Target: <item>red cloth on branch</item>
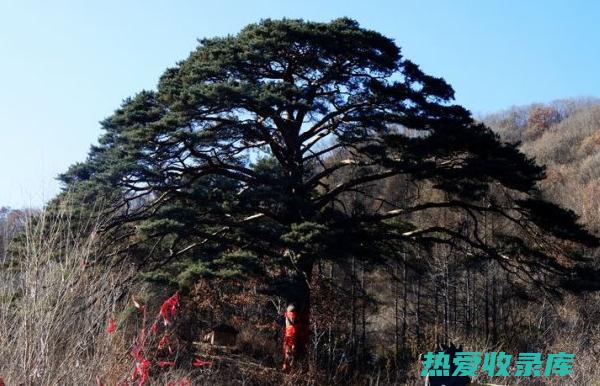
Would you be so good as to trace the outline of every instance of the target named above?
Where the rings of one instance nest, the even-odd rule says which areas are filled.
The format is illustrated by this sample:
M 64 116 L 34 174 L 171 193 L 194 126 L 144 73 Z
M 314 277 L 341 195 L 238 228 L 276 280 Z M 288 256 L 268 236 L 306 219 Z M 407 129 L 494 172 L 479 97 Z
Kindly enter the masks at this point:
M 179 305 L 180 301 L 180 296 L 177 290 L 177 292 L 162 304 L 158 315 L 162 316 L 165 327 L 171 323 L 171 319 L 175 316 L 176 310 Z
M 112 317 L 108 322 L 107 328 L 106 330 L 108 334 L 113 334 L 117 329 L 117 325 L 114 319 Z

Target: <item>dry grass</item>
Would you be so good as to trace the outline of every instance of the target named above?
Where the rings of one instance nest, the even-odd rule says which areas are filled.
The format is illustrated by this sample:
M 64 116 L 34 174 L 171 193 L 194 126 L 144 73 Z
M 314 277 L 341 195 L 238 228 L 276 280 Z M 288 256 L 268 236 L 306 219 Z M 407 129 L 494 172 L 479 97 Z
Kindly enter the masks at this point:
M 102 251 L 102 245 L 96 233 L 94 224 L 88 224 L 91 230 L 85 238 L 72 233 L 72 215 L 67 209 L 52 218 L 44 212 L 33 214 L 27 219 L 18 255 L 13 257 L 10 267 L 1 270 L 0 327 L 0 375 L 8 385 L 84 385 L 96 383 L 96 377 L 107 377 L 120 372 L 119 365 L 123 351 L 119 349 L 118 338 L 109 336 L 104 332 L 108 315 L 112 313 L 117 298 L 122 295 L 119 284 L 129 273 L 122 268 L 115 271 L 109 271 L 94 263 Z

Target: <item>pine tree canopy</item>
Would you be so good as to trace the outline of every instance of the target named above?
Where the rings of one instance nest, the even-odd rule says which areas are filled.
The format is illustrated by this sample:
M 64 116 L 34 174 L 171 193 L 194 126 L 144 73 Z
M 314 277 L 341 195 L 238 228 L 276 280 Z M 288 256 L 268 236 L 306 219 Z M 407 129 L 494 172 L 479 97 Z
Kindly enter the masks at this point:
M 325 24 L 300 20 L 266 20 L 247 26 L 236 35 L 201 40 L 190 56 L 162 74 L 156 91 L 144 91 L 126 100 L 114 114 L 102 122 L 103 134 L 85 162 L 73 166 L 60 177 L 66 189 L 77 192 L 85 204 L 102 195 L 110 198 L 112 218 L 108 229 L 127 229 L 128 248 L 143 248 L 143 264 L 179 267 L 176 274 L 187 280 L 203 274 L 241 275 L 282 267 L 310 277 L 314 264 L 323 259 L 342 261 L 352 256 L 374 264 L 406 248 L 453 247 L 464 251 L 465 259 L 494 258 L 508 270 L 551 287 L 543 272 L 552 274 L 561 282 L 569 279 L 582 246 L 597 246 L 597 240 L 577 224 L 574 214 L 542 199 L 536 184 L 545 177 L 544 168 L 522 154 L 515 144 L 502 143 L 491 130 L 474 120 L 468 110 L 453 103 L 454 91 L 443 79 L 428 75 L 403 56 L 394 41 L 345 17 Z

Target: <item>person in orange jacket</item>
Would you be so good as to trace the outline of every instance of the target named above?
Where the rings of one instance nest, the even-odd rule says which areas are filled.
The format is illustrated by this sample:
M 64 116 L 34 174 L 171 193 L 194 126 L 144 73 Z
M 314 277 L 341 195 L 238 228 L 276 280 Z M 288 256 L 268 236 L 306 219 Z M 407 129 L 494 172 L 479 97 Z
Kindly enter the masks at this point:
M 308 312 L 298 312 L 294 304 L 289 304 L 284 315 L 285 321 L 285 325 L 283 343 L 284 358 L 283 369 L 285 371 L 289 371 L 295 360 L 303 359 L 307 352 L 308 340 L 310 333 L 308 323 Z

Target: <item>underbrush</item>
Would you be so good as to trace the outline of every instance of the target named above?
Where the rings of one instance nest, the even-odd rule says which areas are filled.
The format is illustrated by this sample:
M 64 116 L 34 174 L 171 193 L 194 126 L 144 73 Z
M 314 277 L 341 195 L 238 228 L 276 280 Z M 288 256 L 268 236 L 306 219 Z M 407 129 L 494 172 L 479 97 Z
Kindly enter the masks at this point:
M 121 265 L 110 271 L 95 263 L 102 249 L 100 240 L 92 224 L 86 237 L 75 236 L 71 230 L 71 214 L 66 210 L 51 218 L 44 212 L 31 214 L 18 241 L 18 250 L 4 262 L 4 266 L 0 271 L 1 294 L 0 309 L 0 352 L 1 364 L 0 373 L 7 385 L 79 385 L 94 384 L 98 375 L 114 373 L 122 359 L 124 342 L 116 342 L 104 333 L 107 315 L 113 312 L 117 300 L 126 296 L 121 285 L 132 272 L 125 266 Z
M 333 288 L 315 283 L 311 351 L 304 370 L 283 374 L 279 369 L 281 362 L 281 326 L 276 319 L 283 309 L 282 299 L 256 291 L 260 283 L 247 280 L 241 283 L 227 280 L 200 281 L 187 293 L 179 295 L 175 289 L 140 283 L 137 268 L 124 262 L 108 265 L 104 260 L 107 249 L 97 231 L 98 227 L 91 218 L 85 231 L 74 230 L 72 214 L 65 210 L 51 217 L 43 212 L 31 215 L 10 259 L 4 261 L 0 273 L 0 376 L 7 385 L 158 385 L 182 386 L 204 384 L 217 385 L 308 385 L 337 384 L 354 385 L 423 384 L 418 356 L 425 344 L 433 344 L 424 326 L 422 342 L 409 342 L 407 351 L 398 357 L 390 345 L 385 315 L 375 310 L 366 321 L 366 339 L 361 352 L 353 352 L 347 322 L 351 318 L 343 298 L 334 296 Z M 600 377 L 597 360 L 600 350 L 600 332 L 597 326 L 599 296 L 591 295 L 585 298 L 568 299 L 555 307 L 554 315 L 547 324 L 548 334 L 535 337 L 537 351 L 547 353 L 563 351 L 576 354 L 573 376 L 532 379 L 478 379 L 501 384 L 542 385 L 595 385 Z M 209 327 L 222 322 L 231 323 L 239 332 L 237 349 L 229 352 L 210 351 L 196 344 Z M 502 351 L 513 353 L 515 341 L 503 341 L 495 345 L 474 336 L 451 336 L 467 349 L 481 352 Z M 535 315 L 534 311 L 523 309 L 523 314 Z

